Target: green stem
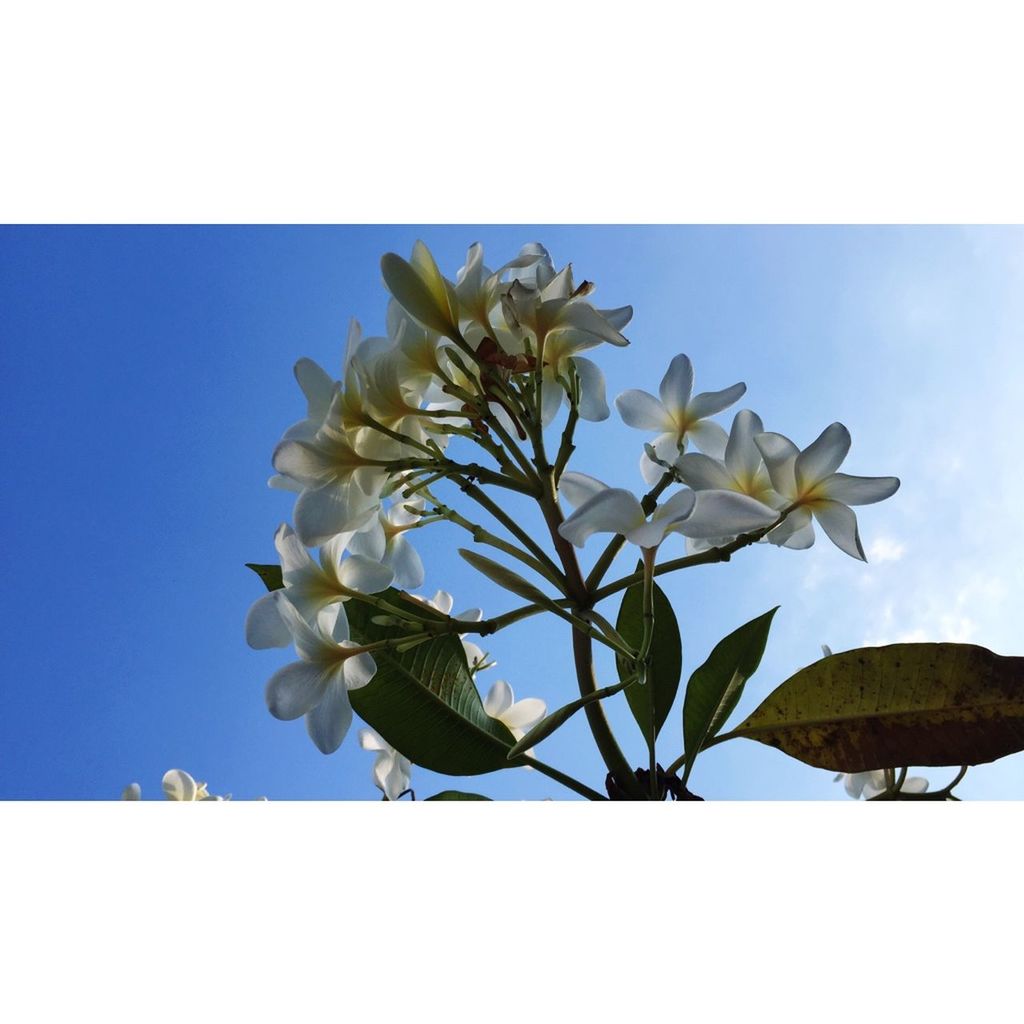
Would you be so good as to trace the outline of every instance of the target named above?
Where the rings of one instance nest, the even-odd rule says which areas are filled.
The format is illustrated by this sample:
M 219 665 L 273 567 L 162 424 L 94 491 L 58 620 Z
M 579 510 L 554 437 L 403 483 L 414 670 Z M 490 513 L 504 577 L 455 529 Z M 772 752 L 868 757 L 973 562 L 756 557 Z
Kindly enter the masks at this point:
M 474 542 L 491 546 L 513 557 L 543 577 L 561 592 L 565 593 L 565 580 L 563 575 L 549 559 L 543 562 L 510 543 L 491 533 L 480 525 L 471 522 L 444 504 L 436 503 L 435 507 L 439 513 L 440 517 L 448 520 L 464 529 L 472 535 Z
M 553 767 L 542 762 L 531 756 L 524 755 L 518 763 L 527 764 L 536 770 L 561 783 L 568 788 L 592 801 L 602 801 L 608 798 L 581 782 Z
M 740 536 L 728 544 L 710 549 L 701 553 L 664 562 L 654 567 L 654 577 L 682 569 L 704 564 L 728 561 L 732 554 L 754 543 L 781 524 L 792 509 L 783 511 L 775 522 L 767 526 Z M 593 591 L 592 599 L 596 603 L 643 580 L 643 572 L 636 572 Z
M 585 706 L 587 721 L 599 751 L 609 771 L 620 787 L 636 799 L 645 799 L 646 795 L 620 748 L 611 729 L 601 701 L 595 700 Z M 586 610 L 592 603 L 581 573 L 574 549 L 558 532 L 558 528 L 564 520 L 559 507 L 550 469 L 547 475 L 547 486 L 539 500 L 549 531 L 565 573 L 571 596 L 579 610 Z M 581 696 L 593 694 L 598 688 L 594 673 L 592 638 L 581 628 L 574 626 L 572 635 L 573 653 L 578 686 Z
M 453 475 L 452 478 L 468 496 L 487 511 L 511 533 L 525 545 L 548 570 L 554 573 L 556 579 L 560 580 L 559 588 L 565 592 L 565 579 L 558 566 L 524 529 L 483 491 L 469 481 Z
M 654 695 L 651 690 L 650 653 L 653 640 L 655 620 L 654 607 L 654 587 L 653 570 L 658 548 L 642 548 L 644 573 L 643 592 L 643 626 L 641 646 L 638 658 L 638 665 L 643 675 L 644 684 L 648 686 L 649 721 L 648 726 L 649 768 L 649 785 L 652 799 L 656 800 L 658 796 L 657 763 L 656 758 L 656 712 Z

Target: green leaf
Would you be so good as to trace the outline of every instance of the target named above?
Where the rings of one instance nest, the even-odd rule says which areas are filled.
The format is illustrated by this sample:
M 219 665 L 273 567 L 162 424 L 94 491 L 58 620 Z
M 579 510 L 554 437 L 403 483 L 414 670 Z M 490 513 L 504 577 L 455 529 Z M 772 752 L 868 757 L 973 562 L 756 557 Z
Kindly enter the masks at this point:
M 507 757 L 513 759 L 523 754 L 551 734 L 579 710 L 591 702 L 611 696 L 627 687 L 633 680 L 628 679 L 619 683 L 602 688 L 575 700 L 558 709 L 545 717 L 523 736 L 509 751 Z
M 369 685 L 349 692 L 353 709 L 391 745 L 419 766 L 448 775 L 475 775 L 510 767 L 507 752 L 516 740 L 506 726 L 487 715 L 466 662 L 461 643 L 456 635 L 443 635 L 425 642 L 402 654 L 392 651 L 374 651 L 377 671 Z M 353 641 L 364 643 L 407 634 L 403 627 L 383 626 L 371 622 L 377 611 L 371 606 L 355 599 L 345 602 Z M 378 596 L 392 604 L 399 605 L 408 599 L 398 590 L 389 589 Z M 435 617 L 433 612 L 417 602 L 414 609 L 422 617 Z
M 697 755 L 707 741 L 718 733 L 740 699 L 745 683 L 754 673 L 761 661 L 776 608 L 752 620 L 726 636 L 714 648 L 708 658 L 691 676 L 686 689 L 683 712 L 683 729 L 686 766 L 682 782 L 684 786 Z
M 445 790 L 425 799 L 428 801 L 486 801 L 490 802 L 491 798 L 482 795 L 453 790 Z
M 670 602 L 659 586 L 654 584 L 654 634 L 650 654 L 651 662 L 646 684 L 626 688 L 626 697 L 634 717 L 650 747 L 651 699 L 655 703 L 655 737 L 662 728 L 677 694 L 682 668 L 682 647 L 679 627 Z M 638 583 L 626 589 L 616 623 L 616 630 L 634 650 L 640 646 L 643 636 L 643 583 Z M 635 668 L 628 660 L 616 657 L 620 680 L 627 681 L 635 672 Z
M 245 563 L 245 566 L 249 568 L 259 576 L 268 591 L 283 589 L 284 585 L 282 577 L 282 571 L 280 566 L 276 564 L 267 564 Z
M 799 671 L 776 689 L 736 730 L 720 738 L 743 737 L 771 745 L 812 766 L 847 773 L 914 765 L 929 766 L 976 765 L 1024 750 L 1024 657 L 1003 657 L 976 645 L 945 643 L 914 643 L 857 649 L 827 657 Z

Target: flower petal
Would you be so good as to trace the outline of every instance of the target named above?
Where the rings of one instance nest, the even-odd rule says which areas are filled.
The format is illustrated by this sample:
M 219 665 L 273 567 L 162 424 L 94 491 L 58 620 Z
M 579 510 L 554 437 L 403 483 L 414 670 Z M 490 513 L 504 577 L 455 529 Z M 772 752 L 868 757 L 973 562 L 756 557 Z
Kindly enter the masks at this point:
M 393 538 L 385 557 L 385 565 L 393 571 L 393 586 L 405 589 L 416 589 L 424 583 L 425 571 L 421 557 L 408 539 L 400 534 Z
M 333 397 L 334 382 L 326 372 L 314 361 L 308 358 L 301 358 L 296 363 L 293 371 L 296 379 L 307 400 L 309 420 L 318 420 L 318 425 L 325 419 Z
M 628 340 L 616 329 L 593 307 L 583 301 L 567 301 L 560 309 L 555 319 L 554 330 L 572 329 L 620 347 L 628 345 Z
M 598 532 L 627 533 L 643 524 L 646 518 L 639 501 L 630 491 L 617 488 L 607 488 L 589 499 L 558 527 L 560 535 L 578 547 L 582 547 L 591 535 Z
M 578 508 L 593 496 L 602 491 L 608 489 L 608 485 L 594 477 L 575 471 L 565 471 L 559 479 L 558 489 L 560 497 L 574 508 Z
M 512 706 L 514 695 L 511 687 L 505 680 L 497 680 L 491 687 L 486 696 L 483 703 L 485 713 L 492 718 L 499 718 Z
M 273 716 L 282 720 L 293 720 L 307 713 L 322 699 L 327 683 L 327 679 L 321 667 L 304 661 L 290 663 L 276 672 L 268 682 L 265 695 L 268 708 Z
M 265 649 L 287 647 L 292 643 L 291 634 L 279 612 L 277 602 L 272 593 L 268 593 L 260 597 L 250 608 L 245 619 L 245 634 L 247 644 L 254 649 Z
M 656 508 L 651 518 L 651 522 L 660 522 L 666 520 L 671 523 L 688 517 L 693 511 L 696 499 L 695 493 L 689 489 L 681 489 Z
M 141 800 L 141 786 L 137 783 L 131 783 L 123 790 L 121 800 L 136 801 Z
M 529 730 L 546 715 L 547 709 L 546 703 L 538 698 L 526 698 L 512 704 L 500 717 L 502 722 L 510 729 L 516 729 Z
M 600 422 L 609 418 L 610 412 L 606 397 L 606 391 L 604 374 L 595 362 L 577 355 L 573 360 L 580 382 L 580 391 L 579 414 L 582 419 L 592 422 Z
M 378 777 L 379 784 L 388 800 L 393 801 L 398 800 L 402 793 L 409 789 L 410 776 L 408 768 L 409 764 L 408 760 L 396 753 L 387 763 L 387 771 Z
M 783 435 L 771 431 L 754 435 L 754 441 L 764 460 L 773 488 L 781 495 L 790 500 L 795 500 L 797 493 L 794 465 L 800 451 L 792 441 Z
M 811 507 L 812 513 L 830 539 L 843 551 L 853 557 L 862 561 L 867 561 L 858 533 L 856 516 L 848 506 L 836 501 L 817 501 Z
M 178 769 L 171 769 L 163 775 L 162 786 L 167 799 L 178 801 L 192 801 L 196 800 L 199 788 L 195 780 L 185 771 Z
M 387 541 L 385 532 L 379 516 L 372 520 L 364 529 L 353 532 L 348 541 L 347 548 L 351 553 L 363 556 L 378 563 L 382 561 L 386 553 Z
M 370 683 L 377 670 L 376 663 L 370 654 L 366 652 L 346 658 L 343 663 L 344 685 L 351 690 L 362 688 Z
M 774 510 L 747 495 L 727 490 L 706 490 L 697 492 L 695 505 L 692 514 L 674 527 L 674 531 L 690 537 L 711 539 L 737 535 L 761 528 L 775 521 L 778 515 Z
M 374 751 L 387 751 L 392 749 L 378 734 L 367 728 L 360 729 L 358 736 L 359 742 L 362 749 Z
M 741 382 L 719 391 L 700 393 L 692 398 L 687 411 L 691 418 L 702 419 L 717 414 L 735 403 L 746 391 L 746 384 Z
M 325 754 L 331 754 L 339 748 L 351 725 L 353 714 L 346 687 L 337 675 L 328 684 L 321 700 L 310 710 L 306 713 L 306 725 L 308 734 L 318 749 Z
M 848 505 L 861 505 L 874 503 L 888 498 L 898 490 L 901 481 L 895 477 L 866 477 L 854 476 L 842 473 L 835 473 L 826 480 L 825 493 L 832 499 Z
M 318 547 L 337 534 L 360 529 L 375 513 L 379 503 L 355 487 L 329 483 L 322 487 L 304 491 L 297 500 L 294 510 L 295 530 L 302 543 L 308 547 Z
M 336 467 L 328 452 L 321 446 L 310 441 L 300 440 L 286 440 L 279 443 L 274 450 L 271 461 L 277 473 L 302 483 L 307 486 L 317 486 L 336 475 Z
M 762 463 L 762 455 L 753 440 L 755 435 L 764 432 L 763 423 L 758 415 L 749 410 L 741 410 L 734 418 L 724 457 L 725 465 L 736 480 L 751 480 L 760 468 Z
M 677 468 L 680 475 L 687 484 L 696 490 L 709 490 L 713 489 L 726 490 L 735 489 L 735 480 L 722 463 L 706 455 L 698 453 L 686 453 L 677 460 Z
M 646 431 L 675 432 L 676 424 L 666 408 L 658 399 L 643 390 L 630 389 L 617 396 L 615 400 L 616 407 L 624 423 L 629 426 Z
M 845 458 L 852 443 L 849 432 L 842 423 L 834 422 L 824 429 L 818 438 L 797 456 L 794 468 L 797 487 L 802 493 L 834 473 Z
M 390 567 L 360 555 L 351 555 L 342 561 L 338 575 L 340 583 L 345 588 L 366 594 L 375 594 L 388 588 L 393 581 L 394 573 Z
M 693 380 L 693 368 L 689 356 L 680 353 L 672 359 L 660 385 L 660 397 L 664 407 L 672 417 L 674 422 L 679 420 L 689 404 L 692 392 Z M 654 429 L 665 429 L 663 426 Z
M 692 425 L 688 430 L 686 435 L 696 447 L 709 456 L 719 460 L 723 460 L 728 441 L 728 436 L 723 428 L 718 424 L 709 420 L 700 420 Z
M 549 425 L 554 419 L 562 404 L 565 393 L 560 383 L 549 376 L 544 377 L 541 395 L 541 421 L 544 426 Z
M 900 792 L 913 793 L 923 793 L 927 791 L 929 786 L 928 780 L 922 777 L 907 777 L 904 781 L 900 788 Z

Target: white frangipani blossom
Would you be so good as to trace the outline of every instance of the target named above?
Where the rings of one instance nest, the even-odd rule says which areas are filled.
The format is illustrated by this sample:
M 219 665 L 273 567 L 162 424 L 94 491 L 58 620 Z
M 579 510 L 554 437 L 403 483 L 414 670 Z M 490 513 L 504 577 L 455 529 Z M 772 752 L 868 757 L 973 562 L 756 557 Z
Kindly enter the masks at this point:
M 318 565 L 288 524 L 281 524 L 275 535 L 275 545 L 279 554 L 285 593 L 291 605 L 311 624 L 322 609 L 332 604 L 348 600 L 353 592 L 372 594 L 385 590 L 393 581 L 394 573 L 391 567 L 359 554 L 342 557 L 349 535 L 337 535 L 320 547 Z M 251 606 L 246 619 L 246 638 L 249 646 L 258 649 L 289 646 L 293 639 L 281 614 L 281 607 L 274 592 L 263 595 Z
M 755 436 L 764 432 L 763 423 L 758 415 L 749 410 L 741 410 L 734 418 L 722 459 L 691 451 L 681 455 L 675 464 L 679 477 L 697 492 L 698 508 L 704 491 L 725 490 L 744 494 L 777 511 L 781 511 L 789 503 L 773 487 L 761 453 L 754 440 Z M 777 529 L 763 539 L 792 548 L 806 548 L 813 540 L 813 529 L 808 526 L 799 530 L 782 533 Z M 726 535 L 705 539 L 687 538 L 688 551 L 695 552 L 726 544 L 735 539 L 735 535 Z
M 311 440 L 284 440 L 275 449 L 272 459 L 275 470 L 303 488 L 294 509 L 295 529 L 303 543 L 311 547 L 318 546 L 337 534 L 357 529 L 369 522 L 379 505 L 379 496 L 387 481 L 387 470 L 354 448 L 346 431 L 340 426 L 342 393 L 338 392 L 334 397 L 328 418 Z
M 422 241 L 416 241 L 409 262 L 393 253 L 385 254 L 380 263 L 386 287 L 406 312 L 426 329 L 453 338 L 458 331 L 459 315 L 459 301 L 453 284 L 443 277 L 432 255 Z
M 483 702 L 485 712 L 505 725 L 518 741 L 532 728 L 544 718 L 547 713 L 547 704 L 539 698 L 526 698 L 516 701 L 512 687 L 505 680 L 498 680 L 492 685 Z M 525 753 L 532 755 L 532 750 Z
M 758 433 L 754 439 L 764 458 L 773 487 L 789 505 L 796 506 L 777 530 L 777 536 L 786 541 L 802 530 L 808 546 L 813 543 L 812 515 L 839 549 L 855 558 L 866 561 L 857 526 L 856 516 L 849 506 L 874 503 L 889 497 L 899 488 L 900 482 L 896 477 L 862 477 L 836 472 L 848 453 L 851 442 L 849 431 L 843 424 L 836 422 L 826 428 L 818 438 L 802 451 L 789 439 L 778 433 Z
M 564 474 L 559 487 L 571 503 L 583 499 L 581 505 L 559 526 L 559 533 L 577 547 L 583 547 L 587 539 L 595 533 L 621 534 L 628 541 L 642 548 L 657 548 L 669 533 L 679 533 L 687 537 L 703 538 L 742 533 L 768 525 L 778 517 L 774 511 L 749 496 L 730 491 L 708 491 L 697 494 L 689 489 L 679 490 L 647 516 L 639 499 L 629 490 L 608 487 L 595 478 L 582 474 Z
M 321 366 L 310 358 L 304 357 L 295 362 L 293 373 L 307 401 L 307 414 L 305 418 L 289 427 L 282 437 L 282 441 L 295 440 L 312 441 L 320 428 L 326 421 L 339 386 Z M 381 349 L 381 344 L 388 345 L 387 339 L 363 339 L 359 322 L 352 317 L 349 327 L 342 364 L 342 377 L 353 366 L 369 365 Z M 303 485 L 294 479 L 279 473 L 271 477 L 268 482 L 269 487 L 299 492 L 303 491 Z
M 141 800 L 141 787 L 139 783 L 134 782 L 126 786 L 122 793 L 121 799 L 129 801 L 137 801 Z
M 723 428 L 707 419 L 735 403 L 746 392 L 746 385 L 740 382 L 720 391 L 692 395 L 694 374 L 691 361 L 684 353 L 673 358 L 660 386 L 660 399 L 640 389 L 629 389 L 616 397 L 615 404 L 624 422 L 637 429 L 659 432 L 653 443 L 656 458 L 673 466 L 689 439 L 702 451 L 717 458 L 724 454 L 728 439 Z M 645 455 L 641 459 L 640 468 L 646 482 L 653 485 L 661 479 L 664 469 Z
M 218 801 L 231 798 L 209 795 L 206 782 L 198 782 L 188 773 L 179 769 L 171 769 L 163 776 L 162 785 L 165 796 L 170 800 L 187 802 L 196 801 Z
M 328 755 L 340 746 L 350 726 L 353 714 L 347 691 L 363 687 L 371 681 L 376 671 L 376 664 L 370 654 L 349 639 L 348 623 L 342 606 L 336 603 L 324 609 L 311 627 L 286 598 L 284 591 L 274 591 L 281 614 L 293 638 L 300 660 L 286 665 L 272 676 L 266 687 L 266 701 L 271 714 L 283 721 L 305 716 L 308 733 L 319 750 Z
M 380 508 L 376 518 L 367 526 L 352 534 L 348 542 L 348 550 L 354 556 L 362 556 L 393 571 L 393 586 L 408 589 L 417 588 L 424 582 L 425 574 L 422 560 L 405 534 L 417 527 L 423 514 L 423 499 L 411 499 L 407 501 L 396 501 L 388 509 Z
M 366 750 L 375 751 L 377 755 L 372 770 L 372 776 L 374 783 L 382 792 L 389 801 L 394 801 L 410 788 L 412 763 L 372 730 L 364 728 L 359 731 L 360 746 Z
M 502 293 L 510 286 L 501 280 L 508 270 L 523 270 L 534 265 L 547 255 L 542 246 L 538 251 L 524 247 L 516 257 L 492 273 L 483 263 L 483 246 L 479 243 L 472 243 L 467 252 L 466 262 L 456 274 L 455 292 L 460 305 L 460 318 L 464 324 L 463 329 L 468 339 L 474 337 L 471 327 L 478 327 L 491 337 L 495 337 L 495 326 L 492 320 L 493 314 L 500 310 Z
M 833 781 L 842 781 L 847 794 L 854 799 L 871 799 L 886 792 L 885 770 L 880 770 L 836 775 Z M 922 777 L 906 777 L 899 787 L 898 792 L 917 794 L 926 792 L 929 785 L 928 780 Z

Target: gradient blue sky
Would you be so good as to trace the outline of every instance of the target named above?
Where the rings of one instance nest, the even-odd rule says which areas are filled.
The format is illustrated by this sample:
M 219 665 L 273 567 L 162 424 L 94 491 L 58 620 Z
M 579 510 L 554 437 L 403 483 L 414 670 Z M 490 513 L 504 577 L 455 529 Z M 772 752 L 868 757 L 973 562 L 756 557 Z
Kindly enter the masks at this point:
M 822 537 L 808 553 L 757 546 L 725 565 L 702 567 L 666 580 L 684 636 L 684 681 L 724 632 L 781 603 L 763 665 L 749 685 L 740 714 L 829 643 L 835 649 L 907 639 L 972 641 L 1004 653 L 1023 653 L 1024 539 L 1018 526 L 1024 491 L 1016 450 L 1024 361 L 1024 232 L 1020 228 L 390 226 L 382 227 L 9 227 L 0 229 L 0 376 L 4 382 L 3 450 L 9 466 L 0 501 L 6 526 L 0 743 L 0 798 L 111 799 L 131 780 L 156 797 L 164 770 L 178 766 L 237 798 L 378 798 L 368 778 L 373 756 L 359 749 L 354 730 L 336 755 L 321 756 L 298 723 L 276 722 L 263 705 L 264 683 L 290 652 L 253 652 L 242 639 L 245 611 L 262 590 L 243 562 L 274 560 L 273 531 L 290 513 L 292 496 L 265 488 L 272 445 L 305 408 L 290 368 L 304 354 L 336 373 L 350 315 L 380 333 L 386 299 L 378 258 L 423 238 L 452 277 L 472 241 L 483 241 L 488 263 L 496 266 L 534 239 L 598 286 L 598 305 L 634 305 L 630 349 L 597 351 L 613 395 L 630 386 L 655 391 L 670 357 L 684 351 L 694 360 L 698 391 L 746 381 L 745 406 L 803 447 L 836 418 L 850 427 L 854 445 L 843 470 L 864 475 L 897 474 L 904 484 L 896 497 L 858 515 L 871 565 L 855 563 Z M 735 741 L 707 752 L 693 774 L 692 787 L 708 798 L 841 798 L 829 775 L 753 743 Z M 554 706 L 573 696 L 571 665 L 563 625 L 533 620 L 492 640 L 498 667 L 481 676 L 482 690 L 498 677 Z M 413 534 L 428 568 L 424 592 L 451 590 L 459 608 L 480 605 L 493 614 L 516 603 L 452 557 L 455 527 Z M 573 467 L 639 491 L 637 460 L 645 436 L 624 426 L 613 419 L 581 429 Z M 418 796 L 454 786 L 501 797 L 573 796 L 546 778 L 520 770 L 465 781 L 415 773 Z M 597 785 L 604 776 L 581 717 L 544 744 L 544 758 Z M 1021 756 L 973 770 L 959 789 L 965 797 L 1020 797 L 1024 792 Z M 620 698 L 608 708 L 633 761 L 642 763 L 642 742 Z M 680 752 L 680 720 L 675 710 L 661 734 L 660 759 L 666 764 Z M 615 679 L 610 661 L 601 663 L 601 683 Z M 936 783 L 952 773 L 923 770 Z

